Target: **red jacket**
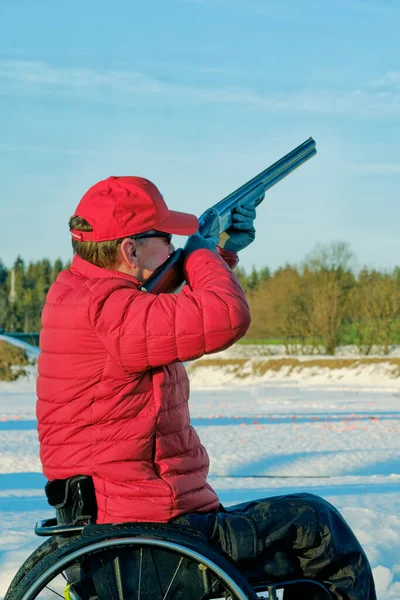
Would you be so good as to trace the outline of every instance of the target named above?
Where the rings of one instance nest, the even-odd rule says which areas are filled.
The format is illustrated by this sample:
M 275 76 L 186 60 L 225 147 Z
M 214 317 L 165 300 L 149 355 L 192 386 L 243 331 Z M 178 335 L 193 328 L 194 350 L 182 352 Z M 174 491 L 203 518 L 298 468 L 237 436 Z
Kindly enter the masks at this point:
M 249 310 L 243 291 L 234 274 L 220 257 L 208 250 L 197 250 L 185 260 L 185 276 L 188 283 L 178 295 L 145 293 L 138 290 L 138 281 L 123 273 L 98 267 L 75 255 L 70 270 L 61 272 L 49 292 L 42 316 L 41 349 L 37 387 L 37 412 L 41 459 L 45 476 L 51 480 L 83 474 L 93 476 L 99 510 L 98 523 L 133 521 L 166 522 L 184 513 L 215 511 L 218 507 L 218 497 L 206 481 L 209 463 L 207 454 L 190 422 L 188 406 L 189 384 L 183 362 L 226 348 L 245 334 L 250 322 Z

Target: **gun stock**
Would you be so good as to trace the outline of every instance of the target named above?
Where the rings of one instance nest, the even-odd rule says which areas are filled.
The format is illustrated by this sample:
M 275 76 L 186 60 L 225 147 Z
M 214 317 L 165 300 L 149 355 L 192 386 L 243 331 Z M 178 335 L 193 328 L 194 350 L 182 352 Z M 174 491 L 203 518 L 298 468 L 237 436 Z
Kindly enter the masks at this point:
M 184 282 L 183 268 L 184 254 L 183 250 L 179 248 L 156 270 L 148 280 L 144 282 L 140 289 L 141 291 L 150 292 L 154 294 L 165 293 L 173 293 L 177 291 Z

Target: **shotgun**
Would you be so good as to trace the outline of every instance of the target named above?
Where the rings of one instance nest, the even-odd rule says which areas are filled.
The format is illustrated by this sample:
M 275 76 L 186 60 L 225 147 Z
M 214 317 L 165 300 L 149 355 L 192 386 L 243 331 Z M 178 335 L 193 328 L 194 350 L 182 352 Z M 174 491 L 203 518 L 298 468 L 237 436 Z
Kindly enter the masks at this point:
M 246 204 L 252 204 L 255 208 L 264 200 L 265 192 L 315 155 L 317 151 L 315 141 L 310 138 L 223 199 L 213 206 L 207 209 L 199 218 L 199 233 L 204 237 L 219 236 L 232 225 L 232 212 L 239 201 L 244 199 Z M 144 283 L 140 289 L 155 294 L 176 292 L 184 282 L 183 269 L 184 254 L 183 249 L 177 249 Z

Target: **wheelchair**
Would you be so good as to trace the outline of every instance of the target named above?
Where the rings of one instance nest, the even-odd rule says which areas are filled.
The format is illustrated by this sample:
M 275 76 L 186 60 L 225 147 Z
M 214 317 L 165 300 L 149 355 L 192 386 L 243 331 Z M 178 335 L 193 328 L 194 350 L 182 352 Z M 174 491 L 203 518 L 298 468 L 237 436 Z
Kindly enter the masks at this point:
M 35 534 L 49 538 L 32 553 L 18 571 L 10 585 L 4 600 L 47 600 L 59 598 L 66 600 L 266 600 L 333 600 L 330 592 L 319 582 L 305 579 L 285 581 L 252 581 L 247 579 L 231 561 L 214 551 L 204 536 L 196 530 L 171 523 L 126 523 L 114 525 L 96 525 L 97 509 L 92 478 L 85 475 L 46 483 L 46 494 L 50 505 L 56 509 L 56 518 L 36 523 Z

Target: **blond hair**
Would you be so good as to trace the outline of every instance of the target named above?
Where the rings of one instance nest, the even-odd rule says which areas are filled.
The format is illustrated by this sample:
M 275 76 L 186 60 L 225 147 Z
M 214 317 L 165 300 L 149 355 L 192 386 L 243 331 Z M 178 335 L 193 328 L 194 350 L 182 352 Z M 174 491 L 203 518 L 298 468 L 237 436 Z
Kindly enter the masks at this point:
M 88 241 L 78 241 L 72 238 L 72 246 L 74 253 L 78 255 L 83 259 L 97 266 L 110 269 L 115 269 L 119 261 L 119 248 L 121 239 L 98 242 Z M 69 221 L 69 226 L 70 230 L 76 229 L 77 231 L 88 232 L 94 231 L 91 226 L 84 218 L 78 216 L 73 216 Z M 147 239 L 135 240 L 138 245 L 146 244 Z

